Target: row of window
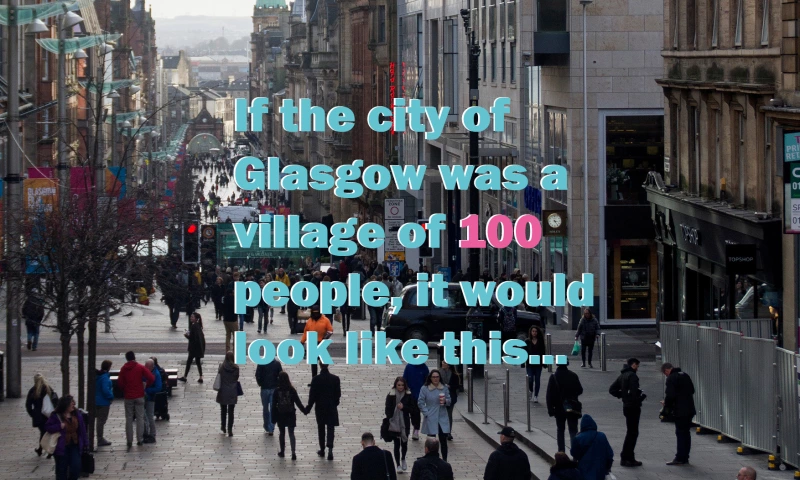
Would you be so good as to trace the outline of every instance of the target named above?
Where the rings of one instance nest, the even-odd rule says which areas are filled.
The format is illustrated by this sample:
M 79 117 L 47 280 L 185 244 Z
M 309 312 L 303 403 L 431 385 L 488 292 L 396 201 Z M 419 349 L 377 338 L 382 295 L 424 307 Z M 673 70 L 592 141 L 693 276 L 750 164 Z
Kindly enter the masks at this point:
M 671 23 L 672 45 L 673 49 L 685 48 L 696 49 L 711 49 L 720 47 L 720 41 L 719 37 L 721 8 L 727 6 L 727 14 L 730 22 L 731 42 L 732 47 L 743 47 L 743 41 L 745 25 L 745 0 L 671 0 Z M 763 47 L 769 46 L 770 38 L 770 19 L 769 0 L 756 0 L 757 16 L 758 22 L 753 28 L 760 28 L 760 36 L 759 45 Z M 687 35 L 685 41 L 681 42 L 679 33 L 681 18 L 685 18 Z M 708 15 L 704 16 L 707 20 L 708 24 L 705 31 L 699 23 L 698 19 L 704 17 L 699 15 L 702 9 L 708 9 Z M 710 32 L 700 46 L 698 38 L 698 31 Z M 685 11 L 681 12 L 682 4 L 685 4 Z

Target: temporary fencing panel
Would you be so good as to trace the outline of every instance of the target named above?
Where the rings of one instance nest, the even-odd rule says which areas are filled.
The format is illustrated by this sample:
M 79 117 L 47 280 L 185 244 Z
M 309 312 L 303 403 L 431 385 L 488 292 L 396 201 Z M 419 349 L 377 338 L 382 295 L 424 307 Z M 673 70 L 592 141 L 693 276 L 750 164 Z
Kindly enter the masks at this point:
M 737 332 L 741 332 L 744 336 L 753 338 L 772 339 L 772 328 L 773 320 L 767 318 L 765 319 L 738 319 L 716 320 L 708 320 L 688 321 L 685 323 L 693 323 L 702 326 L 714 327 L 719 329 Z
M 772 340 L 743 337 L 742 342 L 743 357 L 747 360 L 742 363 L 742 393 L 744 401 L 743 430 L 743 437 L 741 441 L 744 446 L 770 453 L 776 453 L 776 444 L 777 440 L 776 431 L 777 424 L 775 403 L 776 369 L 775 361 L 776 355 L 776 347 Z
M 695 325 L 681 323 L 679 326 L 680 350 L 680 363 L 674 366 L 679 367 L 692 378 L 695 383 L 699 377 L 698 340 L 698 327 Z
M 742 405 L 742 386 L 743 380 L 742 369 L 742 353 L 741 346 L 742 336 L 739 332 L 720 331 L 720 367 L 721 379 L 719 395 L 720 404 L 721 426 L 719 431 L 729 437 L 738 441 L 742 441 L 742 430 L 743 426 L 742 419 L 743 412 Z
M 778 407 L 778 441 L 781 459 L 786 463 L 796 468 L 800 468 L 800 416 L 800 405 L 798 395 L 798 389 L 800 385 L 798 381 L 798 357 L 793 352 L 779 348 L 776 352 Z
M 695 378 L 695 402 L 697 410 L 695 421 L 698 425 L 717 431 L 722 431 L 721 416 L 721 401 L 719 393 L 721 389 L 721 372 L 728 370 L 725 366 L 721 365 L 720 330 L 710 327 L 697 327 L 698 341 L 696 345 L 698 362 L 697 376 Z
M 667 363 L 668 362 L 676 365 L 680 365 L 679 346 L 679 325 L 675 323 L 670 323 L 660 322 L 660 336 L 663 362 Z

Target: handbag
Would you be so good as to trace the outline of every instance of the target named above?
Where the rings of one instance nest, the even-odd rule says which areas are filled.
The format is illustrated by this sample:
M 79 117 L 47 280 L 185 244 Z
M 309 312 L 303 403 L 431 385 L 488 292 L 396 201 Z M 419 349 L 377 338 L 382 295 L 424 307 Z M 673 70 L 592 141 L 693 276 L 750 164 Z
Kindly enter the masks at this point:
M 89 474 L 93 474 L 95 471 L 95 460 L 93 455 L 88 451 L 84 451 L 81 456 L 81 469 L 83 473 Z
M 335 322 L 341 323 L 342 321 L 342 315 L 340 312 L 336 312 L 333 317 Z
M 241 383 L 237 381 L 236 386 L 237 392 L 237 396 L 243 396 L 244 393 L 243 390 Z
M 580 342 L 576 340 L 574 343 L 571 353 L 572 356 L 577 356 L 580 352 Z
M 564 398 L 560 385 L 554 373 L 552 378 L 559 390 L 559 394 L 562 398 L 562 406 L 567 416 L 574 416 L 578 418 L 582 417 L 582 406 L 581 402 L 576 399 L 568 399 Z
M 61 432 L 54 433 L 46 432 L 40 442 L 40 446 L 48 455 L 52 455 L 57 447 Z
M 380 437 L 387 442 L 393 442 L 396 436 L 395 432 L 392 432 L 389 430 L 390 426 L 390 419 L 387 417 L 382 420 L 380 431 Z
M 212 387 L 214 391 L 219 391 L 221 387 L 221 377 L 219 373 L 216 376 Z
M 41 412 L 45 417 L 49 417 L 53 412 L 55 408 L 50 397 L 50 393 L 47 391 L 43 399 L 42 405 Z

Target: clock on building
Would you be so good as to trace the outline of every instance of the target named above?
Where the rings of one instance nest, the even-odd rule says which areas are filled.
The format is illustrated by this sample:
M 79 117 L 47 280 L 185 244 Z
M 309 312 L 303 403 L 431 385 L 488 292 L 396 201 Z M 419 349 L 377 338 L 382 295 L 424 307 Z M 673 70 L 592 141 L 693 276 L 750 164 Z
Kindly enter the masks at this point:
M 545 210 L 542 212 L 543 228 L 543 235 L 546 236 L 561 237 L 566 236 L 566 210 Z

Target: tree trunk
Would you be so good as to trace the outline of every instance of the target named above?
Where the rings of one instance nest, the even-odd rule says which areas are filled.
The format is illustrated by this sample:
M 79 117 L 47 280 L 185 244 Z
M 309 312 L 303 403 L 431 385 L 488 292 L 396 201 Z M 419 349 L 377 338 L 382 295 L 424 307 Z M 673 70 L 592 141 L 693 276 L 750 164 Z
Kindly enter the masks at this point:
M 89 422 L 87 427 L 88 431 L 89 445 L 90 450 L 94 450 L 95 417 L 96 371 L 96 357 L 97 335 L 97 315 L 93 314 L 89 321 L 88 328 L 89 332 L 88 345 L 88 368 L 87 399 L 87 410 L 89 414 Z
M 83 322 L 81 322 L 78 327 L 77 332 L 77 351 L 78 361 L 77 365 L 78 385 L 78 408 L 83 409 L 85 406 L 85 351 L 84 334 L 85 328 Z
M 71 337 L 69 325 L 67 321 L 67 314 L 66 309 L 59 307 L 57 314 L 57 319 L 58 329 L 60 333 L 61 349 L 61 365 L 60 363 L 62 378 L 62 396 L 69 395 L 70 389 L 70 365 L 69 365 L 71 349 L 70 345 Z

